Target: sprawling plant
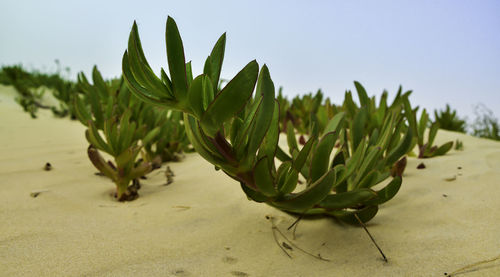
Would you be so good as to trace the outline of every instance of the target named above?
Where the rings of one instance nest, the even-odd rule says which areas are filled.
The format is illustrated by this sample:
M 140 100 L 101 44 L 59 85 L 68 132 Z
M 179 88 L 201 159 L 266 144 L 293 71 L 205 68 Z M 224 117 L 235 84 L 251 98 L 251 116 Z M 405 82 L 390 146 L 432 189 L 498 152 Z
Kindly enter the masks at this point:
M 392 198 L 401 185 L 401 176 L 396 176 L 382 190 L 374 191 L 373 186 L 387 178 L 389 167 L 405 153 L 412 137 L 410 131 L 394 149 L 387 149 L 395 124 L 392 115 L 385 119 L 387 123 L 377 139 L 368 140 L 362 130 L 354 132 L 356 139 L 353 145 L 347 139 L 343 112 L 338 114 L 330 120 L 321 135 L 312 135 L 301 149 L 290 139 L 290 155 L 281 155 L 284 160 L 278 167 L 274 161 L 278 152 L 279 122 L 279 106 L 275 98 L 275 89 L 266 64 L 260 70 L 256 61 L 251 61 L 222 88 L 218 86 L 225 48 L 225 33 L 220 37 L 206 61 L 203 73 L 193 78 L 190 61 L 186 64 L 182 41 L 175 21 L 169 17 L 166 24 L 166 41 L 169 75 L 162 68 L 160 78 L 154 74 L 144 55 L 135 22 L 130 33 L 128 48 L 123 57 L 123 75 L 134 94 L 150 103 L 182 111 L 187 134 L 197 152 L 211 163 L 239 182 L 248 197 L 258 202 L 263 202 L 285 211 L 300 214 L 321 214 L 334 216 L 349 222 L 367 221 L 376 214 L 378 205 Z M 344 145 L 332 159 L 331 154 L 337 141 Z M 305 186 L 299 189 L 299 174 L 305 179 Z M 254 87 L 256 92 L 252 98 Z
M 133 111 L 129 107 L 124 110 L 119 103 L 125 101 L 123 97 L 127 93 L 127 89 L 123 82 L 119 83 L 114 82 L 106 83 L 95 66 L 93 72 L 93 84 L 89 83 L 82 72 L 79 76 L 79 86 L 86 98 L 75 97 L 75 109 L 78 119 L 87 126 L 86 137 L 90 144 L 87 151 L 89 158 L 94 166 L 103 174 L 112 180 L 116 186 L 116 198 L 120 201 L 127 201 L 137 198 L 140 185 L 138 179 L 153 170 L 153 162 L 149 160 L 138 159 L 142 146 L 148 144 L 155 139 L 160 132 L 159 128 L 148 130 L 146 125 L 139 125 L 136 120 L 132 119 Z M 99 151 L 104 152 L 113 157 L 114 161 L 106 161 Z

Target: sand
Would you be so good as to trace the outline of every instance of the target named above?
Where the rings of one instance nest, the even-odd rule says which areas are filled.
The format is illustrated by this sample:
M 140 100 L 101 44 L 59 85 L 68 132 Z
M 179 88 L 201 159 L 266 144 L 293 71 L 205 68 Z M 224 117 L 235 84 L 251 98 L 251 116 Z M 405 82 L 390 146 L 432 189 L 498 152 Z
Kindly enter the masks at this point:
M 175 173 L 175 182 L 167 187 L 163 168 L 153 173 L 143 183 L 139 200 L 120 204 L 109 196 L 115 186 L 105 178 L 94 175 L 96 171 L 87 158 L 84 128 L 79 122 L 54 118 L 48 111 L 40 111 L 38 119 L 33 120 L 13 100 L 15 93 L 12 87 L 0 86 L 0 276 L 9 276 L 439 276 L 478 261 L 492 258 L 500 254 L 500 143 L 453 132 L 439 131 L 437 143 L 459 139 L 464 143 L 464 151 L 453 150 L 446 156 L 423 160 L 409 159 L 401 190 L 393 200 L 381 206 L 379 213 L 367 226 L 389 259 L 389 263 L 384 263 L 362 228 L 342 224 L 330 218 L 309 219 L 300 221 L 293 243 L 315 255 L 319 254 L 330 261 L 322 261 L 294 249 L 290 258 L 275 244 L 271 222 L 265 216 L 273 217 L 278 228 L 291 240 L 292 232 L 285 230 L 296 218 L 266 205 L 248 201 L 237 183 L 195 154 L 188 154 L 182 162 L 168 164 Z M 460 276 L 500 276 L 500 260 L 473 268 Z M 53 170 L 43 171 L 45 162 L 51 162 Z M 427 168 L 422 170 L 415 169 L 422 160 Z M 42 191 L 36 198 L 29 195 L 36 191 Z

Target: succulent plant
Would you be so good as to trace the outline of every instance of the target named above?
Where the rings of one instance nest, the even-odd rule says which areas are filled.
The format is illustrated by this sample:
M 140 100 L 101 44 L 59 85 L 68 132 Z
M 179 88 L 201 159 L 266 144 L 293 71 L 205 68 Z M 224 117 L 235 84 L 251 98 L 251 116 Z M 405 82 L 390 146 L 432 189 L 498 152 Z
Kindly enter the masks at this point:
M 312 135 L 299 151 L 292 128 L 288 128 L 291 157 L 278 148 L 280 110 L 275 95 L 275 89 L 266 64 L 260 70 L 256 61 L 251 61 L 222 88 L 218 87 L 225 46 L 225 33 L 220 37 L 206 61 L 203 74 L 193 78 L 190 62 L 185 61 L 182 41 L 175 21 L 169 17 L 166 24 L 166 40 L 169 75 L 162 69 L 160 78 L 155 75 L 147 62 L 143 52 L 135 21 L 130 34 L 128 48 L 124 53 L 122 66 L 124 77 L 133 93 L 144 101 L 184 112 L 186 132 L 193 146 L 200 155 L 239 183 L 248 197 L 256 202 L 263 202 L 282 210 L 298 214 L 320 214 L 333 216 L 348 222 L 367 221 L 376 214 L 378 205 L 392 198 L 401 185 L 401 176 L 396 176 L 382 190 L 376 191 L 371 188 L 390 176 L 390 166 L 406 153 L 412 138 L 411 129 L 393 149 L 388 149 L 392 136 L 401 136 L 394 133 L 396 123 L 393 113 L 384 119 L 385 125 L 377 138 L 369 139 L 357 122 L 354 127 L 358 129 L 350 134 L 356 138 L 354 145 L 348 142 L 343 113 L 339 113 L 329 120 L 322 135 Z M 330 156 L 338 139 L 342 146 L 332 160 Z M 297 193 L 300 174 L 306 179 L 306 185 Z M 275 160 L 278 154 L 284 160 L 277 168 Z M 252 96 L 255 86 L 256 94 Z
M 431 123 L 428 134 L 427 142 L 424 141 L 425 132 L 428 127 L 429 121 L 429 116 L 426 110 L 423 108 L 420 118 L 417 123 L 417 117 L 418 107 L 413 110 L 409 101 L 408 97 L 404 97 L 403 100 L 405 116 L 407 117 L 409 124 L 409 128 L 412 129 L 416 136 L 416 140 L 413 142 L 413 146 L 418 145 L 418 152 L 419 150 L 418 158 L 431 158 L 436 156 L 445 155 L 453 146 L 453 141 L 447 142 L 440 146 L 434 145 L 434 141 L 440 126 L 438 122 Z
M 77 117 L 83 124 L 87 126 L 86 137 L 90 144 L 87 151 L 89 158 L 94 166 L 103 174 L 112 180 L 116 186 L 116 198 L 120 201 L 128 201 L 137 198 L 140 185 L 138 179 L 153 170 L 153 164 L 151 160 L 137 159 L 144 145 L 147 145 L 157 137 L 160 132 L 159 127 L 149 130 L 132 119 L 132 109 L 128 107 L 121 111 L 119 103 L 125 100 L 117 95 L 124 95 L 128 92 L 123 82 L 117 86 L 111 82 L 107 84 L 103 79 L 96 67 L 93 68 L 93 80 L 94 84 L 90 84 L 83 73 L 79 74 L 79 87 L 83 90 L 85 98 L 75 97 L 74 104 Z M 113 157 L 114 161 L 106 161 L 98 151 L 102 151 Z

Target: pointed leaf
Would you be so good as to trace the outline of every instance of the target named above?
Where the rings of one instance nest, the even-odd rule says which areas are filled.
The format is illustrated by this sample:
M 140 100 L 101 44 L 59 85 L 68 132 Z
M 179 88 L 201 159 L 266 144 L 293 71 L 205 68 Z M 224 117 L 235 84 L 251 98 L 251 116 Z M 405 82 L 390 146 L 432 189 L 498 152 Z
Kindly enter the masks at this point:
M 271 197 L 275 196 L 278 192 L 274 186 L 273 178 L 270 171 L 268 163 L 269 161 L 267 157 L 263 157 L 265 158 L 260 159 L 255 166 L 253 171 L 255 183 L 259 191 L 266 196 Z
M 169 70 L 173 88 L 173 93 L 176 99 L 182 100 L 186 97 L 188 86 L 184 52 L 182 40 L 177 26 L 174 20 L 168 16 L 166 26 L 166 39 L 167 55 Z
M 204 113 L 201 119 L 201 125 L 206 133 L 213 138 L 224 122 L 232 117 L 243 108 L 251 96 L 258 76 L 258 63 L 254 60 L 248 64 L 220 91 Z
M 335 171 L 332 169 L 305 190 L 299 193 L 286 195 L 284 200 L 278 201 L 273 202 L 272 205 L 288 211 L 302 213 L 306 211 L 323 200 L 329 193 L 335 183 Z

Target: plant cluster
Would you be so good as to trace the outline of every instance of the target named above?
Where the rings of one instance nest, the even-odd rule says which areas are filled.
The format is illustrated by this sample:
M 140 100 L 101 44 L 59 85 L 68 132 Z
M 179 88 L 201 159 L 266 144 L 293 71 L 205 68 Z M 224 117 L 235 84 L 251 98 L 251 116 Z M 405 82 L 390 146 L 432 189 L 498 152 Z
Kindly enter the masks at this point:
M 115 183 L 117 188 L 116 197 L 119 201 L 134 200 L 138 195 L 137 191 L 140 187 L 139 178 L 160 167 L 162 162 L 178 159 L 178 155 L 187 149 L 189 143 L 185 133 L 178 113 L 160 110 L 135 98 L 130 92 L 122 79 L 105 81 L 95 66 L 92 73 L 93 85 L 89 82 L 84 74 L 80 73 L 78 79 L 78 88 L 82 93 L 83 97 L 75 97 L 74 105 L 78 119 L 87 127 L 86 137 L 90 145 L 87 152 L 90 160 L 97 169 Z M 99 151 L 104 152 L 113 157 L 114 161 L 105 161 Z

